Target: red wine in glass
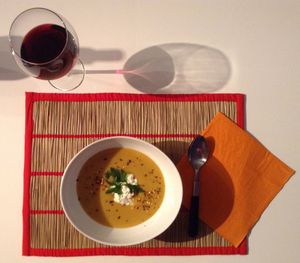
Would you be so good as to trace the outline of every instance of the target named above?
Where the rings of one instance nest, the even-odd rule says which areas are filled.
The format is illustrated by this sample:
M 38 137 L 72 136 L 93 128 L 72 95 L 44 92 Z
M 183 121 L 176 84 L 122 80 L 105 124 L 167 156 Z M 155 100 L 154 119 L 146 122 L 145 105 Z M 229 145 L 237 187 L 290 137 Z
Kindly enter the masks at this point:
M 28 75 L 39 79 L 46 80 L 55 88 L 62 91 L 70 91 L 80 86 L 84 80 L 85 70 L 84 65 L 79 58 L 79 40 L 75 30 L 69 22 L 64 17 L 53 11 L 45 8 L 36 7 L 28 9 L 20 13 L 13 21 L 10 28 L 8 37 L 12 54 L 18 66 Z
M 41 79 L 52 80 L 62 77 L 70 71 L 76 61 L 78 54 L 78 48 L 71 33 L 61 26 L 53 24 L 42 24 L 31 29 L 25 36 L 21 45 L 21 56 L 23 63 L 27 70 L 35 74 L 37 78 Z

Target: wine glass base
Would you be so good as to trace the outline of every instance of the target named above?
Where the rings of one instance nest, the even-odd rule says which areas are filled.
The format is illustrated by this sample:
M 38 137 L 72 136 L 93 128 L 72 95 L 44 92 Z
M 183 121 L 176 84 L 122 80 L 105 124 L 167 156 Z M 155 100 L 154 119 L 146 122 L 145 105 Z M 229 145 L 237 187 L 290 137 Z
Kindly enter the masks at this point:
M 58 79 L 53 80 L 49 80 L 49 83 L 55 88 L 61 91 L 68 91 L 73 90 L 80 86 L 82 83 L 84 79 L 85 75 L 85 69 L 84 65 L 80 59 L 78 59 L 77 62 L 69 73 L 62 77 Z

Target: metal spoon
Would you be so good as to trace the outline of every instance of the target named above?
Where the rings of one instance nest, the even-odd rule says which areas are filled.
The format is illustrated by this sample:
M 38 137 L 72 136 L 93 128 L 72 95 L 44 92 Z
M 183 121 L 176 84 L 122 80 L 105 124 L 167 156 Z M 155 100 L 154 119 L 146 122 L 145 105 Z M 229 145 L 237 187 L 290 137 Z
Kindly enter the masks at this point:
M 208 158 L 209 152 L 208 146 L 206 141 L 203 136 L 197 136 L 194 140 L 189 147 L 188 151 L 188 155 L 189 161 L 194 169 L 195 175 L 194 174 L 193 191 L 189 215 L 189 227 L 188 232 L 189 236 L 194 237 L 198 235 L 199 223 L 198 215 L 199 207 L 199 191 L 200 183 L 199 185 L 200 168 L 204 165 Z

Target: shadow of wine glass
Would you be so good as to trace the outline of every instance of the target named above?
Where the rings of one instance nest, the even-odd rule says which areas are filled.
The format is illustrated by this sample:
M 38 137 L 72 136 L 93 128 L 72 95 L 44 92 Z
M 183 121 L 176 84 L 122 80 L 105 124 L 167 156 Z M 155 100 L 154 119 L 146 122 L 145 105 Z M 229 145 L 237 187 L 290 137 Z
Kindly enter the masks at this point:
M 0 80 L 17 80 L 22 79 L 27 77 L 27 75 L 20 70 L 17 65 L 10 51 L 9 43 L 8 38 L 7 36 L 1 36 L 0 39 Z
M 80 59 L 82 59 L 83 63 L 86 64 L 91 64 L 97 61 L 107 61 L 105 62 L 117 61 L 122 60 L 124 56 L 124 52 L 120 49 L 112 49 L 114 48 L 108 49 L 103 49 L 99 50 L 85 47 L 80 47 Z
M 0 80 L 17 80 L 22 79 L 30 77 L 24 73 L 18 66 L 13 57 L 11 53 L 9 45 L 8 36 L 0 36 Z M 124 56 L 124 52 L 119 49 L 105 49 L 99 50 L 86 47 L 80 47 L 80 57 L 85 65 L 93 63 L 97 61 L 115 61 L 122 60 Z M 18 41 L 23 41 L 21 37 L 17 37 L 13 40 Z
M 183 43 L 168 43 L 149 47 L 138 52 L 129 58 L 125 64 L 122 72 L 126 80 L 132 87 L 145 93 L 206 93 L 215 91 L 221 89 L 229 80 L 231 73 L 231 67 L 228 59 L 223 52 L 214 48 L 197 44 Z

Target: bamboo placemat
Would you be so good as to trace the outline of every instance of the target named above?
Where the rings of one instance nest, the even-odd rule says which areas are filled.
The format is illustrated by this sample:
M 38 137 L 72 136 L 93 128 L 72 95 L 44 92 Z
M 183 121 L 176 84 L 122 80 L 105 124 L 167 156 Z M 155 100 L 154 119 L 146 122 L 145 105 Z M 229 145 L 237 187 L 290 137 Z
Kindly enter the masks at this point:
M 242 127 L 244 126 L 244 96 L 240 94 L 163 95 L 128 94 L 114 93 L 90 94 L 68 94 L 26 93 L 26 125 L 25 148 L 24 189 L 23 218 L 23 255 L 56 256 L 113 255 L 179 255 L 224 254 L 247 254 L 247 248 L 246 239 L 237 249 L 207 226 L 202 223 L 201 232 L 197 238 L 189 238 L 186 233 L 187 225 L 187 212 L 183 207 L 177 218 L 170 228 L 158 237 L 142 244 L 126 247 L 113 247 L 102 245 L 88 239 L 75 230 L 63 213 L 59 197 L 59 190 L 61 177 L 66 166 L 72 157 L 85 146 L 94 141 L 107 136 L 122 135 L 137 137 L 152 143 L 166 153 L 175 164 L 186 151 L 194 136 L 204 129 L 217 112 L 223 112 Z

